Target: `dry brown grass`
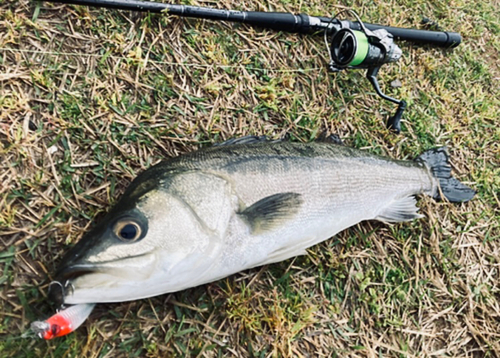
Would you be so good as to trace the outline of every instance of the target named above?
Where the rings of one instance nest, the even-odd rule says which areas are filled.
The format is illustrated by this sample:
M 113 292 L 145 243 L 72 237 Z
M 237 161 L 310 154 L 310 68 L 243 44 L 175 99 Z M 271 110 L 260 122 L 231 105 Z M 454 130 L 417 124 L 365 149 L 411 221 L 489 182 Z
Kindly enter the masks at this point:
M 328 75 L 324 67 L 327 57 L 320 38 L 277 33 L 241 26 L 70 6 L 33 3 L 23 0 L 0 2 L 0 266 L 1 270 L 0 351 L 1 356 L 150 357 L 182 356 L 425 357 L 500 357 L 500 200 L 499 66 L 499 5 L 479 2 L 426 3 L 406 1 L 353 5 L 367 22 L 409 27 L 418 25 L 421 14 L 437 20 L 443 28 L 463 33 L 465 42 L 453 52 L 404 46 L 404 60 L 381 71 L 385 91 L 410 102 L 401 136 L 385 131 L 383 124 L 394 108 L 376 97 L 361 72 Z M 456 206 L 423 198 L 419 203 L 426 218 L 414 223 L 390 226 L 365 222 L 310 250 L 309 256 L 243 272 L 220 282 L 142 301 L 98 306 L 85 325 L 71 336 L 46 343 L 25 334 L 30 322 L 53 312 L 46 302 L 47 284 L 67 246 L 77 241 L 99 215 L 110 207 L 134 176 L 154 163 L 224 139 L 251 134 L 311 141 L 324 132 L 338 134 L 347 144 L 399 158 L 409 158 L 434 145 L 449 145 L 456 176 L 479 191 L 473 202 Z M 226 0 L 215 4 L 219 7 L 258 10 L 274 10 L 326 15 L 343 7 L 315 1 L 233 2 Z M 394 90 L 387 85 L 398 78 L 403 86 Z

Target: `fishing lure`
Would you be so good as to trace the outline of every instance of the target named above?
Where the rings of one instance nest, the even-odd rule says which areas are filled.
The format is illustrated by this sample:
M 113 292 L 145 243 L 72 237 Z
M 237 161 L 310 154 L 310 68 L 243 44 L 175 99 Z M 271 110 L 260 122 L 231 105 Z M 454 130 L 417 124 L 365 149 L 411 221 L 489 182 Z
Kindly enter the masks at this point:
M 31 323 L 31 330 L 41 338 L 48 340 L 58 337 L 61 337 L 70 333 L 77 329 L 88 317 L 92 311 L 95 305 L 94 303 L 90 304 L 81 304 L 73 305 L 61 310 L 46 320 L 42 321 L 36 321 Z

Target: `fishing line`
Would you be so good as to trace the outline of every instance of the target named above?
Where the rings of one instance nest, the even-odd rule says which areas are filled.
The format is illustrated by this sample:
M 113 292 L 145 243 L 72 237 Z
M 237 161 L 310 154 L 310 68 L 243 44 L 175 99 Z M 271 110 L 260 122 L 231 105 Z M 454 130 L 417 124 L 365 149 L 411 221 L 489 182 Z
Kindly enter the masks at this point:
M 162 61 L 148 59 L 148 62 L 157 64 L 166 65 L 177 67 L 190 67 L 224 69 L 245 69 L 253 71 L 269 72 L 274 73 L 301 73 L 318 71 L 323 69 L 323 67 L 313 67 L 302 69 L 284 69 L 262 68 L 249 67 L 242 65 L 221 65 L 213 64 L 209 65 L 192 63 L 185 63 Z M 61 56 L 83 57 L 92 58 L 102 58 L 104 57 L 116 60 L 130 60 L 130 58 L 111 55 L 107 56 L 104 54 L 72 53 L 32 50 L 23 49 L 1 48 L 0 46 L 0 51 L 5 52 L 9 52 L 26 53 L 42 55 Z M 136 62 L 140 62 L 143 60 L 139 60 Z

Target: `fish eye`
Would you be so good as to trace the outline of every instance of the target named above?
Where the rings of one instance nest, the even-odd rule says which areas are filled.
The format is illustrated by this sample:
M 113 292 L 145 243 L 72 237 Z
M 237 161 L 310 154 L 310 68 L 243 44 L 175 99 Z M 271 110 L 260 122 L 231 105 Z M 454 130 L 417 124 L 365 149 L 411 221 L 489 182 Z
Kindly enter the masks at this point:
M 115 235 L 121 240 L 128 242 L 133 242 L 139 239 L 142 235 L 142 230 L 140 225 L 136 222 L 130 219 L 123 219 L 118 221 L 115 225 L 113 230 Z

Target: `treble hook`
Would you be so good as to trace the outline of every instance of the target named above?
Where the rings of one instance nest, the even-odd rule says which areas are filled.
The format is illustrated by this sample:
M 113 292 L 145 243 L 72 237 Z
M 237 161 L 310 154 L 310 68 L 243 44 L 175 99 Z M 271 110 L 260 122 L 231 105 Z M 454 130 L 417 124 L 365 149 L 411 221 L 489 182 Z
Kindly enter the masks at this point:
M 60 309 L 64 309 L 64 299 L 67 295 L 68 294 L 73 295 L 74 291 L 74 287 L 72 283 L 68 280 L 63 284 L 59 281 L 53 281 L 49 283 L 48 296 L 52 296 L 52 300 L 57 303 L 60 304 Z M 59 287 L 61 291 L 61 295 L 60 295 L 56 292 L 54 292 L 54 286 L 58 286 Z

